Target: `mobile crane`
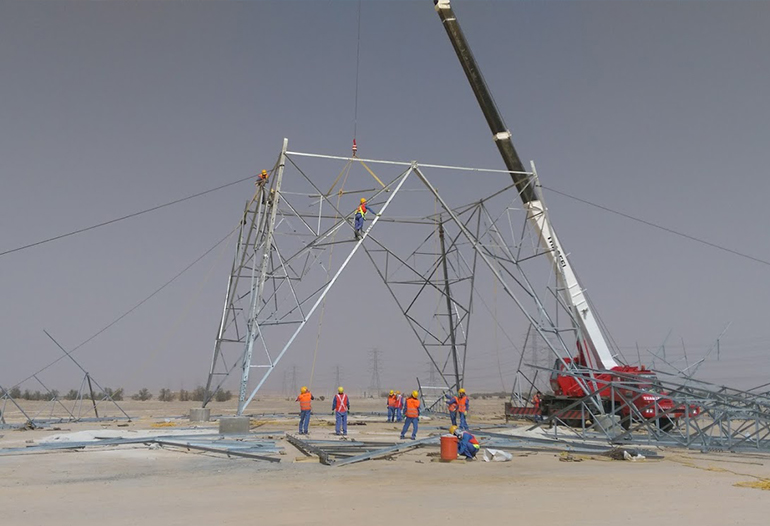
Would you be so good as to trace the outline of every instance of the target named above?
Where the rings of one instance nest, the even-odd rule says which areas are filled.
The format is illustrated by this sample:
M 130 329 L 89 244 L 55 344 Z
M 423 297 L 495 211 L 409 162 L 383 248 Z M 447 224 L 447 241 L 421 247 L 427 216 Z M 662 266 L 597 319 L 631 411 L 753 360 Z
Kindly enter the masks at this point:
M 557 357 L 551 374 L 550 383 L 553 392 L 542 396 L 541 413 L 547 416 L 570 406 L 593 392 L 596 408 L 600 412 L 613 412 L 620 415 L 622 425 L 628 429 L 632 420 L 637 418 L 654 419 L 660 429 L 667 430 L 673 427 L 677 418 L 683 416 L 684 408 L 675 408 L 672 400 L 656 387 L 659 383 L 654 373 L 643 366 L 631 366 L 618 363 L 610 350 L 592 309 L 547 216 L 545 206 L 532 178 L 524 167 L 511 139 L 511 133 L 506 127 L 467 42 L 449 0 L 434 0 L 435 7 L 491 131 L 496 145 L 523 203 L 528 218 L 555 269 L 566 307 L 570 312 L 577 336 L 577 353 L 572 357 Z M 512 405 L 506 404 L 506 416 L 515 416 Z M 574 424 L 582 421 L 570 417 L 566 422 Z M 609 385 L 621 385 L 620 390 Z M 629 389 L 622 389 L 624 383 Z

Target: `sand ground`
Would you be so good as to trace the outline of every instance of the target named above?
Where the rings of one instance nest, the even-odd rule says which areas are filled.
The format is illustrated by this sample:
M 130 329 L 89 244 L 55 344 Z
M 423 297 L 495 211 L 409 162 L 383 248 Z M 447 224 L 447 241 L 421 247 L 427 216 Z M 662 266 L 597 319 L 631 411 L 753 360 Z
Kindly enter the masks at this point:
M 329 467 L 307 458 L 281 438 L 285 452 L 279 464 L 164 448 L 155 450 L 143 445 L 5 456 L 0 456 L 0 525 L 187 525 L 208 524 L 327 525 L 447 524 L 450 520 L 471 524 L 490 524 L 502 521 L 517 524 L 635 524 L 767 525 L 770 515 L 770 492 L 735 485 L 770 477 L 770 455 L 704 454 L 672 449 L 659 451 L 665 459 L 636 462 L 613 461 L 600 457 L 579 457 L 581 462 L 565 462 L 553 452 L 515 452 L 512 462 L 434 462 L 437 447 L 417 449 L 397 456 L 394 460 L 373 460 L 347 466 Z M 131 432 L 148 429 L 158 433 L 189 428 L 191 424 L 183 417 L 197 403 L 125 402 L 120 405 L 135 419 L 127 426 L 122 421 L 67 423 L 30 431 L 0 430 L 0 448 L 22 447 L 54 435 L 92 429 Z M 400 428 L 379 418 L 355 413 L 383 410 L 383 400 L 353 400 L 352 420 L 365 421 L 366 425 L 350 425 L 350 437 L 397 441 Z M 472 404 L 471 424 L 501 422 L 503 401 L 483 399 Z M 315 403 L 310 438 L 333 439 L 333 429 L 321 420 L 329 417 L 328 401 Z M 275 431 L 276 438 L 295 430 L 296 419 L 255 415 L 261 431 Z M 297 411 L 295 403 L 280 399 L 262 399 L 250 408 L 264 413 Z M 234 403 L 212 404 L 212 415 L 233 414 Z M 419 436 L 426 436 L 446 421 L 424 421 Z M 198 426 L 216 431 L 216 421 Z M 14 419 L 10 408 L 5 417 Z

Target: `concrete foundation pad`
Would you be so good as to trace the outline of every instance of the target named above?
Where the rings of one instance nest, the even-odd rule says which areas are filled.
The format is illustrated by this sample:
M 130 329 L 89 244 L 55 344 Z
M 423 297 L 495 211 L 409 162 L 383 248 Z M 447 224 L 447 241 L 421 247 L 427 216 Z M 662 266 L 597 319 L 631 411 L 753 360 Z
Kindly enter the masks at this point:
M 621 434 L 625 431 L 620 424 L 620 415 L 596 415 L 596 422 L 591 428 L 595 430 L 615 435 Z
M 210 408 L 190 408 L 189 420 L 192 422 L 208 422 L 210 419 Z
M 219 434 L 246 434 L 249 432 L 250 424 L 250 417 L 222 417 L 219 421 Z

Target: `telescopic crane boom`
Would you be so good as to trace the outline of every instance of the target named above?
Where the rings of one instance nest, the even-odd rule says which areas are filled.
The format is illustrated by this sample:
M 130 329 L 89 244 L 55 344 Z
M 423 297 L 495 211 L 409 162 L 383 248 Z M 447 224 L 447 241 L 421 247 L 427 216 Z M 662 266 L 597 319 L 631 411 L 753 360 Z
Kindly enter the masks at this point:
M 564 297 L 568 307 L 572 311 L 578 333 L 579 347 L 588 367 L 608 370 L 619 366 L 612 354 L 592 310 L 562 247 L 548 219 L 545 206 L 535 187 L 532 176 L 525 170 L 511 139 L 511 133 L 506 127 L 467 42 L 448 0 L 434 0 L 435 8 L 441 20 L 492 133 L 496 145 L 519 193 L 527 212 L 527 216 L 549 256 L 564 291 Z

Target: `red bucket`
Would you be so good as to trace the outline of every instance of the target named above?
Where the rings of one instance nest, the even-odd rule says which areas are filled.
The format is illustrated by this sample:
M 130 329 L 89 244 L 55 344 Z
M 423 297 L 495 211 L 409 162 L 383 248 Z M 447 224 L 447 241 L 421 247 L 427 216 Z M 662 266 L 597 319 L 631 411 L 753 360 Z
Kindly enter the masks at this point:
M 458 453 L 458 440 L 456 436 L 448 434 L 440 436 L 440 461 L 446 462 L 456 460 Z

